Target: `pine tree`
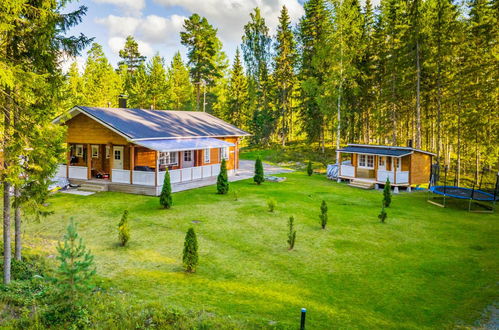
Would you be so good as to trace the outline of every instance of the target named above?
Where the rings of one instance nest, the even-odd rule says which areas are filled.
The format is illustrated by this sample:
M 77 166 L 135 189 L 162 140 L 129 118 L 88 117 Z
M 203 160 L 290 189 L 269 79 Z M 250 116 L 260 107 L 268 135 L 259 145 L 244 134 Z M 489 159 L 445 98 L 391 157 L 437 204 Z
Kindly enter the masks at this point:
M 128 71 L 133 74 L 145 61 L 146 57 L 141 55 L 138 48 L 138 44 L 135 39 L 131 36 L 127 36 L 124 47 L 123 49 L 119 51 L 119 55 L 122 61 L 118 62 L 118 67 L 125 65 Z
M 166 72 L 164 66 L 164 62 L 163 58 L 156 54 L 146 66 L 146 70 L 148 78 L 147 83 L 147 94 L 149 106 L 155 109 L 165 109 L 167 105 L 166 98 L 167 91 L 166 78 Z
M 54 279 L 56 286 L 61 294 L 73 301 L 77 299 L 79 295 L 88 292 L 91 287 L 91 281 L 95 273 L 93 257 L 84 244 L 82 238 L 78 235 L 76 226 L 72 220 L 67 228 L 67 231 L 64 237 L 64 243 L 59 243 L 57 247 L 58 255 L 56 259 L 61 263 L 56 270 L 57 275 Z
M 290 130 L 291 122 L 293 90 L 296 83 L 295 71 L 297 60 L 296 44 L 291 27 L 290 19 L 287 8 L 283 5 L 279 19 L 279 25 L 277 29 L 274 62 L 274 77 L 276 92 L 276 106 L 279 114 L 281 125 L 279 134 L 281 135 L 281 144 L 285 146 L 288 136 Z
M 256 183 L 259 185 L 264 182 L 264 171 L 262 161 L 260 157 L 257 157 L 256 161 L 255 162 L 255 174 L 253 179 L 255 183 Z
M 308 176 L 311 176 L 313 173 L 312 161 L 309 161 L 307 165 L 307 172 Z
M 325 229 L 326 226 L 328 221 L 328 208 L 326 202 L 323 200 L 320 207 L 321 211 L 321 213 L 319 217 L 320 218 L 321 226 L 322 229 Z
M 237 48 L 235 57 L 232 69 L 230 73 L 228 88 L 228 97 L 226 111 L 224 116 L 229 122 L 238 127 L 243 127 L 247 121 L 248 113 L 248 84 L 241 61 L 239 48 Z
M 190 81 L 189 74 L 189 69 L 185 66 L 181 57 L 180 52 L 177 52 L 174 56 L 167 73 L 167 100 L 168 104 L 166 108 L 176 110 L 192 110 L 193 106 L 193 87 Z
M 386 214 L 384 203 L 382 206 L 382 209 L 379 215 L 378 216 L 378 217 L 382 223 L 385 223 L 386 217 L 387 219 L 387 212 Z
M 172 194 L 170 178 L 170 175 L 168 170 L 166 170 L 165 173 L 164 180 L 160 196 L 160 200 L 159 201 L 161 206 L 166 209 L 170 209 L 173 205 Z
M 385 207 L 389 207 L 391 203 L 391 185 L 389 179 L 387 178 L 383 191 L 383 206 Z
M 128 210 L 125 210 L 120 221 L 118 225 L 118 234 L 119 240 L 121 245 L 124 246 L 126 245 L 130 238 L 130 229 L 128 223 Z
M 291 216 L 288 221 L 288 229 L 289 227 L 288 234 L 288 241 L 287 239 L 288 246 L 288 250 L 292 250 L 294 248 L 296 237 L 296 230 L 294 230 L 294 218 L 295 217 Z
M 217 29 L 208 23 L 207 19 L 196 14 L 192 14 L 189 18 L 185 20 L 183 27 L 185 31 L 180 32 L 181 39 L 181 43 L 188 48 L 188 54 L 190 69 L 191 80 L 196 85 L 196 109 L 200 111 L 201 90 L 202 84 L 211 85 L 216 78 L 221 76 L 221 71 L 224 69 L 220 60 L 222 44 L 217 36 Z
M 220 194 L 227 194 L 229 190 L 229 186 L 227 170 L 226 159 L 222 159 L 221 165 L 220 172 L 217 178 L 217 193 Z
M 198 244 L 196 235 L 194 230 L 192 227 L 188 229 L 185 238 L 183 254 L 183 264 L 186 271 L 191 273 L 195 272 L 198 262 Z
M 130 107 L 136 108 L 149 109 L 151 104 L 149 102 L 148 91 L 149 93 L 149 77 L 146 71 L 146 67 L 144 65 L 140 65 L 134 73 L 134 78 L 132 84 L 129 89 L 128 102 Z

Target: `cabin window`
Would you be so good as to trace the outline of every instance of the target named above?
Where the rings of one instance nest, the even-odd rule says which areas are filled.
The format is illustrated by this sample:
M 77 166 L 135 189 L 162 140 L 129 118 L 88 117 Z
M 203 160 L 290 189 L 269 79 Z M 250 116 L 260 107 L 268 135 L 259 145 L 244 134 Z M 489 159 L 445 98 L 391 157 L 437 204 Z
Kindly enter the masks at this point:
M 379 167 L 385 167 L 385 157 L 381 156 L 379 158 Z
M 225 159 L 226 161 L 229 157 L 229 151 L 228 147 L 222 147 L 224 148 L 220 148 L 220 160 Z
M 110 146 L 107 146 L 106 144 L 105 151 L 105 155 L 106 159 L 109 159 L 110 157 Z
M 178 162 L 177 157 L 177 152 L 160 152 L 159 155 L 159 164 L 162 165 L 166 166 L 169 165 L 177 165 Z
M 204 149 L 204 162 L 206 163 L 210 163 L 211 161 L 210 149 L 208 148 L 209 149 Z
M 83 145 L 79 144 L 75 146 L 75 156 L 78 157 L 83 157 Z
M 184 161 L 187 162 L 191 162 L 192 160 L 192 151 L 190 150 L 186 151 L 184 151 Z
M 374 168 L 374 157 L 375 156 L 371 155 L 360 154 L 359 156 L 358 165 L 359 167 L 370 168 Z
M 395 165 L 394 165 L 397 171 L 400 171 L 401 161 L 401 159 L 399 158 L 394 158 Z
M 92 158 L 99 158 L 99 146 L 97 145 L 92 145 L 91 148 L 91 152 Z

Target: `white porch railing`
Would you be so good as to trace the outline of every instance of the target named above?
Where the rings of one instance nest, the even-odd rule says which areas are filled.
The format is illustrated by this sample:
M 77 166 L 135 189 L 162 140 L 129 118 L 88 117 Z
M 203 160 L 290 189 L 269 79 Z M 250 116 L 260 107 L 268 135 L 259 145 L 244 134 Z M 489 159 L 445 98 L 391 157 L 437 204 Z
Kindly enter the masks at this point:
M 214 165 L 209 165 L 173 170 L 170 171 L 170 179 L 171 183 L 177 183 L 191 181 L 216 176 L 220 173 L 220 164 L 212 164 Z M 158 185 L 162 185 L 163 181 L 159 179 L 159 174 L 163 173 L 163 179 L 164 177 L 164 172 L 159 172 L 158 177 Z
M 69 166 L 69 178 L 76 179 L 88 179 L 87 174 L 88 176 L 88 168 L 84 166 Z
M 353 177 L 355 176 L 355 167 L 350 165 L 341 165 L 341 169 L 340 176 L 344 176 Z
M 141 171 L 133 171 L 133 184 L 154 186 L 155 184 L 155 172 Z M 158 174 L 158 184 L 163 182 L 163 181 L 159 181 L 159 172 Z M 164 181 L 164 171 L 163 173 L 163 179 Z
M 394 172 L 390 171 L 382 170 L 378 170 L 377 175 L 377 181 L 384 182 L 386 182 L 387 178 L 388 178 L 391 183 L 401 184 L 410 182 L 409 181 L 409 171 L 397 171 L 396 173 L 396 177 L 394 176 Z
M 112 170 L 112 182 L 121 183 L 125 183 L 130 184 L 130 172 L 129 170 L 113 169 Z
M 59 164 L 56 173 L 56 177 L 67 177 L 67 165 L 65 165 Z

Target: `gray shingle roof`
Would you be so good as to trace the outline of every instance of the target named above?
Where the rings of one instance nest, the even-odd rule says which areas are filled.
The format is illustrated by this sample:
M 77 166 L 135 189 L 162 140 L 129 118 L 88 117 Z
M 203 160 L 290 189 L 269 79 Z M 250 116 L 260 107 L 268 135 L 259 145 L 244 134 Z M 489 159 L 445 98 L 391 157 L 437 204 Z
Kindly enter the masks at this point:
M 112 128 L 133 140 L 138 139 L 146 139 L 190 137 L 210 137 L 233 136 L 246 136 L 250 134 L 222 120 L 204 112 L 186 111 L 152 110 L 125 108 L 104 108 L 77 106 L 76 108 L 93 118 L 106 124 Z
M 435 154 L 425 151 L 408 147 L 387 146 L 365 145 L 361 145 L 349 144 L 348 146 L 343 148 L 337 151 L 348 153 L 353 153 L 372 154 L 385 156 L 389 156 L 400 157 L 410 154 L 415 151 L 420 152 L 431 155 Z

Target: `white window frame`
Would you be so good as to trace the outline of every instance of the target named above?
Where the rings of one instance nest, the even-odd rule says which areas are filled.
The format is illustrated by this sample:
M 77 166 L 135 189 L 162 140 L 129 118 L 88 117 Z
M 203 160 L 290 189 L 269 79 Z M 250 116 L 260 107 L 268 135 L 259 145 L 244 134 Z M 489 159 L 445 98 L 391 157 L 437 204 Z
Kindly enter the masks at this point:
M 176 152 L 160 152 L 159 155 L 159 165 L 170 166 L 178 165 L 178 153 Z
M 100 150 L 99 145 L 91 145 L 91 157 L 94 158 L 99 158 Z
M 75 156 L 78 157 L 83 157 L 83 146 L 82 144 L 78 144 L 76 145 L 75 146 Z
M 219 151 L 220 157 L 220 161 L 224 159 L 227 160 L 229 159 L 229 147 L 224 147 L 220 148 L 220 153 Z
M 394 157 L 394 168 L 395 170 L 400 172 L 401 170 L 401 158 Z
M 186 162 L 191 162 L 193 159 L 193 155 L 192 150 L 185 150 L 183 153 L 183 161 Z M 188 159 L 186 159 L 187 157 L 188 155 Z
M 208 147 L 206 150 L 205 148 L 203 152 L 204 156 L 204 163 L 210 163 L 211 161 L 210 149 Z
M 106 159 L 109 159 L 110 157 L 110 153 L 111 147 L 108 145 L 106 145 L 105 150 L 105 155 Z
M 366 154 L 358 154 L 358 167 L 361 168 L 370 169 L 374 169 L 374 155 Z M 369 166 L 369 159 L 372 159 L 371 166 Z

